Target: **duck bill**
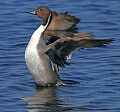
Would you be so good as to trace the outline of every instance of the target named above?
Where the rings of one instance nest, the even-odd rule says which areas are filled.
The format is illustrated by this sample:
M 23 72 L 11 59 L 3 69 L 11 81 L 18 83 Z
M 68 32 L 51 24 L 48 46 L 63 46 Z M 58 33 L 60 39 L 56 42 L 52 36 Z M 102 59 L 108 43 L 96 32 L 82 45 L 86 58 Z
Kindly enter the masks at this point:
M 33 11 L 24 11 L 27 13 L 31 14 L 36 15 L 35 11 L 36 13 L 36 10 Z

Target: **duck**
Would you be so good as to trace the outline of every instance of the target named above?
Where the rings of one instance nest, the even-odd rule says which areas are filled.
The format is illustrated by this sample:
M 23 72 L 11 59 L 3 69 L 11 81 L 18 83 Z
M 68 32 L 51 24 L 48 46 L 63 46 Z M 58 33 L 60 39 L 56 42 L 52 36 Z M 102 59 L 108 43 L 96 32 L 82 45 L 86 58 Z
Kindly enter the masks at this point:
M 58 14 L 58 13 L 54 11 L 50 11 L 52 12 L 52 19 L 50 25 L 48 26 L 47 31 L 62 31 L 60 30 L 64 31 L 68 30 L 75 29 L 76 23 L 77 25 L 80 21 L 80 19 L 74 16 L 69 15 L 67 10 L 67 12 L 65 12 Z
M 80 35 L 76 35 L 73 37 L 69 36 L 63 37 L 61 37 L 47 44 L 45 43 L 44 38 L 44 33 L 49 26 L 51 22 L 52 18 L 52 13 L 50 9 L 48 7 L 44 6 L 41 6 L 39 7 L 33 11 L 25 11 L 28 13 L 36 15 L 42 19 L 42 23 L 40 25 L 35 31 L 32 35 L 28 44 L 25 51 L 25 61 L 28 68 L 33 77 L 34 80 L 37 86 L 44 87 L 57 86 L 64 85 L 64 84 L 63 80 L 62 82 L 58 74 L 59 70 L 59 67 L 64 68 L 65 68 L 65 65 L 68 65 L 67 60 L 72 51 L 73 51 L 79 48 L 80 49 L 88 48 L 93 47 L 98 47 L 103 46 L 111 42 L 113 40 L 111 39 L 105 39 L 99 38 L 101 39 L 96 38 L 92 38 L 91 35 L 84 35 L 78 36 Z

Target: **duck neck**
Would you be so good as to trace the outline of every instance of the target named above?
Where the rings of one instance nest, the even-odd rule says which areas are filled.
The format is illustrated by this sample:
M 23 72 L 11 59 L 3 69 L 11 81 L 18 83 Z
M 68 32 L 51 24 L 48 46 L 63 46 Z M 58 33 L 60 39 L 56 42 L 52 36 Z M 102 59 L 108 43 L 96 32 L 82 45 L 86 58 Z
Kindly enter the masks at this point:
M 51 20 L 50 21 L 51 17 L 51 13 L 48 18 L 48 20 L 45 26 L 44 25 L 40 25 L 40 26 L 33 34 L 30 40 L 29 44 L 33 46 L 37 46 L 40 40 L 41 40 L 42 40 L 43 36 L 43 35 L 45 31 L 49 25 Z M 40 39 L 40 38 L 41 38 L 42 39 Z

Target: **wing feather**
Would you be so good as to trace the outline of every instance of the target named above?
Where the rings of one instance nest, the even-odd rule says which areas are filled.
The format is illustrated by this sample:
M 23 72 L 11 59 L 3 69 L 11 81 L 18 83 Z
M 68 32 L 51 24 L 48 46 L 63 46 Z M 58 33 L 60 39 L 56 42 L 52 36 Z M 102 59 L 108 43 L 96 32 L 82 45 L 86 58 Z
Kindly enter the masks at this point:
M 68 37 L 64 38 L 66 37 L 62 38 L 59 38 L 58 40 L 51 44 L 47 46 L 47 50 L 46 53 L 50 58 L 52 62 L 53 62 L 61 67 L 65 67 L 64 63 L 65 64 L 67 63 L 66 60 L 68 55 L 70 55 L 70 53 L 76 49 L 79 49 L 77 48 L 81 49 L 93 47 L 99 47 L 104 46 L 112 41 L 114 39 L 99 39 L 87 37 L 81 37 L 83 38 L 75 37 L 74 38 Z

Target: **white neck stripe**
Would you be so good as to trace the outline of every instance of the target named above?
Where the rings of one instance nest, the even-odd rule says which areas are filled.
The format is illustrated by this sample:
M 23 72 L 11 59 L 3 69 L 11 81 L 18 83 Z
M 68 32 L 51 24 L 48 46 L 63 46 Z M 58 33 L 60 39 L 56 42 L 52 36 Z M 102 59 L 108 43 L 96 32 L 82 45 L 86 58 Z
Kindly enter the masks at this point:
M 48 18 L 48 20 L 45 26 L 41 25 L 40 26 L 33 34 L 30 40 L 29 45 L 33 46 L 37 46 L 39 41 L 42 34 L 46 29 L 50 21 L 51 13 L 50 14 Z
M 42 27 L 41 30 L 41 32 L 44 32 L 48 26 L 48 25 L 50 21 L 51 13 L 50 14 L 48 18 L 48 20 L 45 26 L 41 25 L 40 27 Z

